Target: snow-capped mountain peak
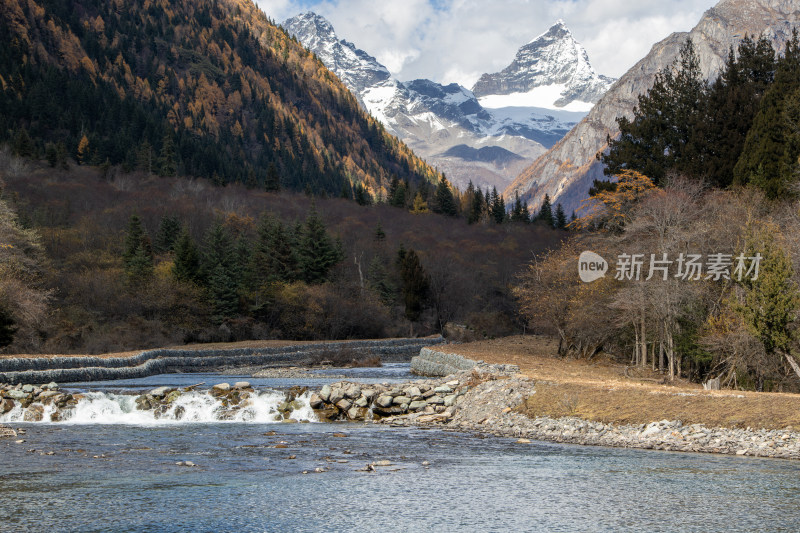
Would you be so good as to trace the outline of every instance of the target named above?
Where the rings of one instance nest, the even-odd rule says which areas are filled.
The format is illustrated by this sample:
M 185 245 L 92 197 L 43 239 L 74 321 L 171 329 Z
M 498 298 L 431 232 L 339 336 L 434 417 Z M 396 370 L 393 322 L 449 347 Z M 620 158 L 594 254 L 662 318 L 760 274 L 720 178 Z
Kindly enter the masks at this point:
M 390 79 L 392 74 L 372 56 L 357 48 L 351 43 L 338 38 L 333 27 L 327 19 L 312 12 L 305 12 L 286 20 L 282 25 L 290 34 L 295 36 L 304 46 L 315 52 L 322 62 L 330 69 L 337 74 L 344 84 L 350 88 L 359 99 L 360 91 Z
M 426 79 L 400 81 L 392 77 L 388 70 L 372 56 L 337 36 L 331 24 L 321 16 L 308 12 L 289 19 L 281 25 L 315 54 L 354 94 L 362 106 L 384 125 L 389 132 L 398 136 L 427 161 L 446 173 L 453 183 L 464 188 L 470 180 L 479 187 L 505 187 L 523 168 L 560 139 L 584 114 L 525 107 L 486 110 L 480 103 L 473 92 L 455 83 L 445 85 Z
M 614 80 L 597 74 L 591 64 L 586 50 L 577 42 L 563 20 L 558 20 L 549 29 L 520 48 L 511 64 L 500 72 L 492 74 L 483 74 L 472 90 L 484 106 L 491 108 L 522 105 L 574 111 L 588 111 L 592 106 L 607 90 Z

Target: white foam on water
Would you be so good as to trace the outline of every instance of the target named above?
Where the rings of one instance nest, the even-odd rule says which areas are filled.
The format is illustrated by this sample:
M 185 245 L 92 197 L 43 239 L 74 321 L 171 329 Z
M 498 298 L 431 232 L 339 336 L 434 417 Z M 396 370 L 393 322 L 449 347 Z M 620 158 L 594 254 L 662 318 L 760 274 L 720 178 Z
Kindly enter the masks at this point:
M 68 424 L 76 425 L 89 424 L 157 426 L 196 423 L 279 423 L 283 418 L 277 407 L 286 400 L 285 394 L 275 391 L 257 391 L 235 407 L 227 408 L 221 400 L 204 391 L 192 391 L 184 393 L 172 403 L 160 409 L 138 410 L 136 404 L 137 396 L 99 392 L 86 392 L 74 408 L 61 410 L 61 421 L 52 423 L 51 416 L 57 411 L 54 405 L 45 405 L 41 423 Z M 288 417 L 300 421 L 319 421 L 309 404 L 310 392 L 296 398 L 302 407 L 292 410 Z M 14 423 L 25 422 L 26 410 L 18 402 L 13 409 L 0 417 L 0 423 Z M 31 404 L 32 407 L 42 404 Z

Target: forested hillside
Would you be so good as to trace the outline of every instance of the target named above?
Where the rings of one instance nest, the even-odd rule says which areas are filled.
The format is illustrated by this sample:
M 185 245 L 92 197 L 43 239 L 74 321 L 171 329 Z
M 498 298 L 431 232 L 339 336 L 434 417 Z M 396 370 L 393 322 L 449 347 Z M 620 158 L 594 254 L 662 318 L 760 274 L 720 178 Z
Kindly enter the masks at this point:
M 53 164 L 64 164 L 73 157 L 81 164 L 120 165 L 126 170 L 138 169 L 164 176 L 181 175 L 210 178 L 217 184 L 240 182 L 254 188 L 304 190 L 339 195 L 344 187 L 362 185 L 375 196 L 384 194 L 393 176 L 413 183 L 438 180 L 438 174 L 360 109 L 354 97 L 318 59 L 271 22 L 248 0 L 134 0 L 1 0 L 0 5 L 0 140 L 11 141 L 23 156 L 47 156 Z
M 210 180 L 152 176 L 144 172 L 75 165 L 66 170 L 15 156 L 7 149 L 0 154 L 0 286 L 0 350 L 13 351 L 97 353 L 192 342 L 270 338 L 311 339 L 369 338 L 437 333 L 450 321 L 468 325 L 478 337 L 508 334 L 521 328 L 510 289 L 516 275 L 533 253 L 557 246 L 564 233 L 549 229 L 545 224 L 478 222 L 469 225 L 465 220 L 427 212 L 412 213 L 386 203 L 364 206 L 339 198 L 311 197 L 301 193 L 250 190 L 239 183 L 216 188 Z

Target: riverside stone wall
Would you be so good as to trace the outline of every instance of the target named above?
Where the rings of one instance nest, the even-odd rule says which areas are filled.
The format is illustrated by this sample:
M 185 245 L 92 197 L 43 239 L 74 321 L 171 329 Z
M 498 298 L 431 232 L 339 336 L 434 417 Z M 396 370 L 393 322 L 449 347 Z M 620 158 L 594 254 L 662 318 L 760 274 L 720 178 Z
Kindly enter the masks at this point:
M 447 353 L 427 348 L 422 348 L 419 355 L 411 359 L 411 371 L 417 375 L 440 377 L 447 376 L 458 372 L 470 370 L 476 367 L 485 372 L 500 373 L 519 373 L 519 367 L 515 365 L 491 365 L 479 360 L 472 360 L 456 354 Z
M 204 372 L 227 366 L 279 366 L 308 364 L 315 358 L 327 352 L 333 353 L 345 349 L 357 354 L 379 355 L 382 361 L 406 361 L 424 347 L 445 342 L 441 337 L 411 339 L 393 339 L 370 341 L 329 342 L 281 347 L 220 349 L 164 349 L 148 350 L 129 357 L 95 357 L 91 356 L 71 357 L 21 357 L 0 359 L 0 383 L 30 383 L 67 382 L 141 378 L 157 374 L 173 372 Z

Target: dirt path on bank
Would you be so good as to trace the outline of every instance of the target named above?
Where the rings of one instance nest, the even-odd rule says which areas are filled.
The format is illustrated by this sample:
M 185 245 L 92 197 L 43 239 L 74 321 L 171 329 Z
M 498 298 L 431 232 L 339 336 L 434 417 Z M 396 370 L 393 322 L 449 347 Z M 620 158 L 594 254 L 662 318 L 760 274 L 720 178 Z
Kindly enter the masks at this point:
M 679 420 L 686 424 L 703 424 L 709 427 L 720 427 L 766 429 L 800 428 L 800 395 L 780 393 L 761 393 L 725 390 L 721 391 L 704 391 L 700 385 L 682 381 L 671 384 L 660 383 L 664 376 L 649 371 L 629 370 L 626 376 L 626 366 L 599 357 L 589 361 L 556 358 L 557 342 L 551 338 L 532 336 L 515 336 L 494 340 L 436 347 L 438 351 L 454 353 L 489 363 L 507 363 L 519 365 L 522 373 L 536 380 L 536 393 L 527 399 L 520 411 L 530 417 L 547 416 L 555 418 L 571 416 L 598 422 L 620 424 L 642 424 L 660 420 Z

